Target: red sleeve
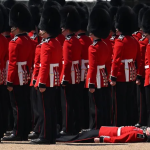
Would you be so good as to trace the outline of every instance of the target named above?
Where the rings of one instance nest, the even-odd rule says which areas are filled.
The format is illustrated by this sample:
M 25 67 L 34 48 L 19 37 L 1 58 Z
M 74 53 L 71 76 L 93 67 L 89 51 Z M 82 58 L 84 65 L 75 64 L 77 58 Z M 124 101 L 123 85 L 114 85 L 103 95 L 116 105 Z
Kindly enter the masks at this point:
M 120 67 L 121 62 L 124 49 L 124 44 L 121 40 L 117 39 L 114 46 L 114 52 L 112 65 L 111 72 L 111 79 L 112 81 L 116 81 L 117 76 L 119 67 Z
M 63 70 L 63 79 L 62 84 L 67 84 L 64 82 L 69 82 L 70 77 L 71 73 L 72 59 L 72 52 L 71 48 L 72 50 L 72 45 L 69 41 L 65 41 L 63 47 L 63 57 L 64 61 Z
M 144 135 L 139 133 L 136 131 L 131 131 L 133 132 L 129 132 L 124 134 L 120 136 L 111 137 L 107 137 L 107 136 L 102 138 L 101 136 L 100 139 L 101 140 L 103 140 L 100 142 L 109 143 L 128 143 L 137 142 L 141 142 L 145 141 L 145 136 Z
M 39 74 L 40 64 L 40 56 L 41 46 L 37 46 L 35 52 L 34 66 L 33 76 L 33 80 L 37 80 L 38 72 Z
M 9 44 L 9 61 L 8 72 L 7 81 L 7 85 L 11 86 L 12 85 L 14 80 L 15 74 L 17 67 L 16 63 L 17 64 L 18 49 L 18 45 L 14 42 L 12 40 Z
M 96 47 L 95 47 L 91 45 L 89 48 L 89 65 L 88 74 L 88 78 L 89 88 L 95 88 L 96 79 L 97 67 L 97 59 L 96 58 L 97 54 Z
M 147 54 L 148 64 L 150 67 L 150 45 L 148 43 L 146 52 Z M 149 73 L 150 75 L 150 69 L 148 69 Z
M 39 87 L 43 88 L 42 87 L 46 88 L 44 87 L 46 87 L 46 82 L 49 75 L 49 57 L 50 53 L 53 48 L 54 47 L 51 47 L 49 43 L 43 43 L 41 47 L 41 58 L 40 56 L 41 67 L 39 71 Z

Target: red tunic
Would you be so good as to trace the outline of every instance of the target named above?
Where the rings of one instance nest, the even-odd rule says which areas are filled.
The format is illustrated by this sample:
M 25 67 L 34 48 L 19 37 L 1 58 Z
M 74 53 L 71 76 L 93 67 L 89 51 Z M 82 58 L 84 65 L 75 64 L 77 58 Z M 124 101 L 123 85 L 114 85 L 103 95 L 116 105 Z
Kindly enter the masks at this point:
M 118 38 L 118 35 L 113 35 L 110 39 L 111 44 L 113 49 L 114 49 L 115 42 Z
M 139 40 L 140 48 L 141 58 L 142 68 L 142 72 L 141 73 L 143 78 L 145 78 L 145 65 L 146 67 L 145 60 L 146 48 L 148 44 L 149 40 L 144 36 L 143 35 L 142 39 Z
M 62 47 L 65 40 L 65 38 L 63 34 L 59 34 L 56 38 L 60 43 Z
M 104 127 L 102 126 L 99 131 L 100 142 L 109 143 L 125 143 L 138 142 L 142 142 L 146 141 L 146 137 L 145 134 L 144 134 L 142 129 L 134 127 L 135 126 L 119 127 Z
M 81 56 L 81 81 L 85 81 L 87 74 L 87 67 L 89 63 L 88 54 L 88 49 L 89 47 L 92 43 L 91 39 L 84 33 L 81 33 L 77 35 L 77 39 L 78 38 L 80 43 L 82 47 Z
M 114 47 L 114 53 L 112 65 L 111 72 L 111 79 L 112 81 L 125 82 L 135 81 L 136 77 L 136 74 L 141 75 L 142 66 L 141 62 L 140 49 L 139 43 L 131 36 L 126 36 L 120 35 L 116 41 Z M 138 68 L 136 73 L 135 60 L 137 61 L 137 66 Z
M 32 63 L 32 53 L 31 55 L 32 50 L 32 46 L 31 41 L 26 33 L 22 33 L 24 34 L 19 34 L 15 36 L 13 40 L 9 43 L 9 63 L 8 67 L 7 84 L 8 86 L 19 85 L 27 84 L 28 82 L 28 78 L 27 78 L 30 71 L 30 70 Z
M 139 31 L 137 31 L 133 33 L 132 35 L 138 42 L 142 37 L 142 33 Z
M 63 66 L 61 74 L 60 80 L 62 84 L 68 84 L 68 83 L 72 84 L 76 84 L 80 83 L 80 71 L 79 66 L 81 59 L 81 55 L 82 49 L 81 45 L 79 41 L 74 34 L 72 34 L 67 36 L 65 42 L 64 40 L 63 49 Z
M 108 61 L 109 55 L 109 51 L 107 46 L 106 43 L 99 39 L 98 39 L 93 42 L 93 43 L 89 48 L 89 67 L 87 75 L 86 84 L 86 88 L 93 88 L 98 87 L 96 88 L 107 87 L 108 85 L 108 81 L 105 69 L 106 64 L 110 61 Z
M 40 88 L 51 87 L 58 86 L 60 85 L 59 76 L 61 68 L 62 60 L 62 48 L 59 42 L 54 38 L 47 38 L 43 43 L 41 46 L 41 51 L 40 60 L 41 66 L 39 70 L 39 72 L 35 86 L 39 86 Z M 40 51 L 39 49 L 38 51 Z

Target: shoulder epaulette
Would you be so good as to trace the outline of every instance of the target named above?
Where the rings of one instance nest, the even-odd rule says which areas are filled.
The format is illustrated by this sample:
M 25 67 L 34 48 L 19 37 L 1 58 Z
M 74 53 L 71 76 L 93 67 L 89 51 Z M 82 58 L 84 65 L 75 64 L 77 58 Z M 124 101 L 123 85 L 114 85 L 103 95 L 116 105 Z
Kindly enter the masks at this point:
M 98 42 L 99 41 L 94 41 L 92 45 L 95 46 Z
M 16 41 L 18 38 L 18 36 L 15 36 L 12 40 L 12 41 Z
M 70 41 L 68 40 L 70 40 L 72 36 L 66 36 L 66 40 Z
M 143 36 L 141 36 L 143 37 L 138 41 L 142 41 L 147 37 Z
M 82 37 L 78 35 L 77 34 L 77 39 L 80 39 Z
M 124 35 L 120 35 L 118 38 L 118 39 L 123 40 L 125 36 Z
M 32 39 L 34 40 L 37 36 L 37 34 L 32 34 L 34 35 L 29 38 Z
M 116 37 L 117 36 L 113 36 L 109 39 L 112 41 L 114 41 Z
M 135 35 L 140 31 L 137 31 L 132 34 Z

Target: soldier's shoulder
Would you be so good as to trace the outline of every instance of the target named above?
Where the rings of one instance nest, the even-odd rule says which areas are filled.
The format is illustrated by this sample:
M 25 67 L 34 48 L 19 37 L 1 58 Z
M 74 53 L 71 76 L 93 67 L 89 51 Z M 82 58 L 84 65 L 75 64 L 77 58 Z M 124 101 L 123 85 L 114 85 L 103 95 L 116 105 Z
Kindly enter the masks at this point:
M 143 37 L 138 41 L 143 41 L 147 38 L 145 36 L 141 36 Z
M 113 41 L 115 40 L 116 36 L 115 35 L 111 37 L 110 40 Z
M 66 36 L 65 39 L 66 41 L 70 41 L 72 37 L 73 36 Z
M 117 38 L 122 41 L 125 37 L 124 35 L 121 35 Z
M 16 36 L 10 41 L 17 41 L 19 38 L 20 37 Z

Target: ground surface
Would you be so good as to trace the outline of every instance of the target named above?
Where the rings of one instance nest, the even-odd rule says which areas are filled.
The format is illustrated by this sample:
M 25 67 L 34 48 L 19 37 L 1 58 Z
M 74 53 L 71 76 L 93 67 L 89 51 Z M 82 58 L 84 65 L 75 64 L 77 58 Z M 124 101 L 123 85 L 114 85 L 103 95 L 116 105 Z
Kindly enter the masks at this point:
M 128 144 L 130 143 L 122 144 L 121 143 L 115 144 L 93 144 L 81 144 L 67 143 L 69 144 L 58 143 L 55 145 L 32 145 L 28 143 L 30 142 L 3 142 L 1 143 L 0 144 L 0 150 L 100 150 L 98 149 L 105 150 L 150 150 L 150 143 L 136 143 Z

